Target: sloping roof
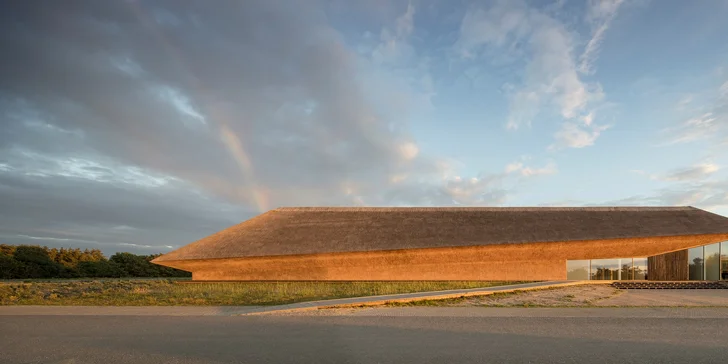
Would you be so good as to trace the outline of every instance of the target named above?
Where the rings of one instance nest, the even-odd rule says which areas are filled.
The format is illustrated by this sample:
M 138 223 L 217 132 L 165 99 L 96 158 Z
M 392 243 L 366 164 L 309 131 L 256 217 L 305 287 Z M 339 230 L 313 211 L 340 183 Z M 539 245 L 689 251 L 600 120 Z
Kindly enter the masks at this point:
M 467 246 L 513 243 L 546 242 L 624 238 L 728 233 L 728 218 L 692 207 L 588 207 L 556 208 L 548 207 L 514 208 L 343 208 L 302 207 L 298 208 L 277 208 L 159 257 L 156 261 L 290 255 Z

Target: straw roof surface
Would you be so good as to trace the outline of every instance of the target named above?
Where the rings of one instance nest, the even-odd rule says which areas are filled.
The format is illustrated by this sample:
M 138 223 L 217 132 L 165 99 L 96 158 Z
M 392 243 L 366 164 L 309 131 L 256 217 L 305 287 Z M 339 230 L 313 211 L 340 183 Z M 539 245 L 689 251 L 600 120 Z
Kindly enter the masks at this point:
M 271 256 L 429 248 L 474 246 L 496 244 L 540 242 L 560 242 L 660 236 L 696 235 L 728 233 L 728 218 L 692 207 L 588 207 L 556 208 L 544 207 L 522 208 L 344 208 L 300 207 L 275 209 L 159 257 L 155 261 Z

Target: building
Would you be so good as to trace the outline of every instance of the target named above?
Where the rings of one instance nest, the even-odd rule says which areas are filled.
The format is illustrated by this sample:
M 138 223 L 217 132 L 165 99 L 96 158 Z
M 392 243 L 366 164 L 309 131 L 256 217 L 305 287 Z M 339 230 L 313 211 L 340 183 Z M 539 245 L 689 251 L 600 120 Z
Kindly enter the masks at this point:
M 728 218 L 692 207 L 475 208 L 281 208 L 272 210 L 159 257 L 153 263 L 190 271 L 194 280 L 562 280 L 566 279 L 625 280 L 649 280 L 728 279 Z

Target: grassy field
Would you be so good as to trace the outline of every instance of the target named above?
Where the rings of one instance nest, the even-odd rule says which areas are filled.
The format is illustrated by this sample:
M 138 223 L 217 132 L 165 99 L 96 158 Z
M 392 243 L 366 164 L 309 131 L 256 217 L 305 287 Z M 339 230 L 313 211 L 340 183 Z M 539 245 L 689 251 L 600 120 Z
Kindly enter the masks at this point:
M 508 284 L 515 284 L 524 282 L 472 281 L 427 282 L 249 282 L 176 284 L 173 279 L 143 280 L 128 280 L 86 280 L 42 282 L 8 282 L 0 283 L 0 305 L 100 305 L 104 306 L 185 305 L 273 305 L 315 300 L 439 290 L 487 287 Z

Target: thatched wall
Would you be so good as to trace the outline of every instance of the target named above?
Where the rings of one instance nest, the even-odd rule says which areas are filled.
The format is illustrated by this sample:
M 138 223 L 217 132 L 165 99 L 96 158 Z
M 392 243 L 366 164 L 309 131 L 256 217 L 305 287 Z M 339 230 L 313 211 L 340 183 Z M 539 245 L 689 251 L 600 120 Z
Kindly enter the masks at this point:
M 688 268 L 688 250 L 681 250 L 674 252 L 653 256 L 648 258 L 648 276 L 649 280 L 660 281 L 672 281 L 687 280 L 689 279 Z
M 466 247 L 397 250 L 391 251 L 341 253 L 242 258 L 204 259 L 165 261 L 157 263 L 193 272 L 193 280 L 561 280 L 566 279 L 566 259 L 593 259 L 653 256 L 659 254 L 712 243 L 728 239 L 728 234 L 711 234 L 670 237 L 640 238 L 559 242 L 545 242 L 526 244 L 506 244 Z

